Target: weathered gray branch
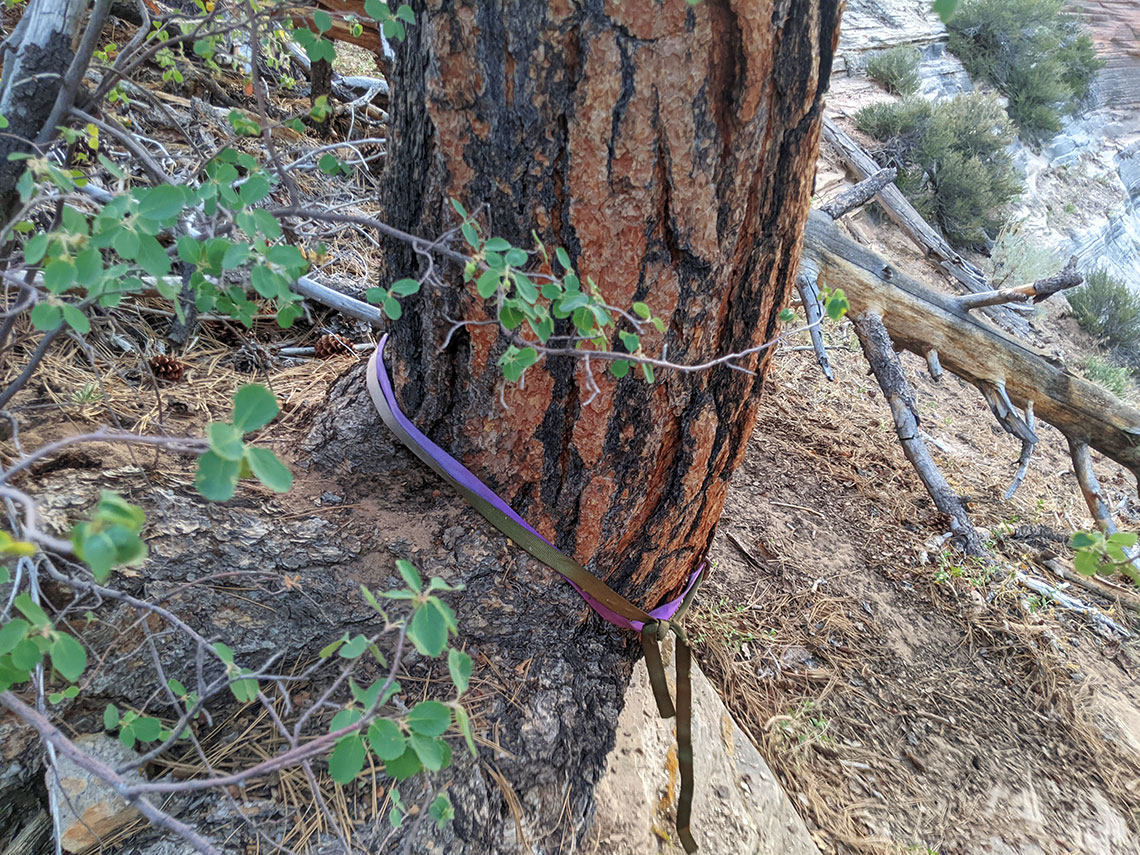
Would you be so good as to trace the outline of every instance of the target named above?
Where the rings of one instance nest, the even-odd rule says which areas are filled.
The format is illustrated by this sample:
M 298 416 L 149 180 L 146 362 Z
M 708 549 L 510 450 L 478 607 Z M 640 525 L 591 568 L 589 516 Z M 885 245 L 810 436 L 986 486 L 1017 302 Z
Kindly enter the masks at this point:
M 962 501 L 947 482 L 930 455 L 919 433 L 919 417 L 914 395 L 881 317 L 876 312 L 868 310 L 852 318 L 854 328 L 870 366 L 890 406 L 897 434 L 906 456 L 915 469 L 939 511 L 951 518 L 951 530 L 962 539 L 964 550 L 971 555 L 981 555 L 986 552 L 969 519 Z
M 1024 442 L 1036 443 L 1038 439 L 1034 431 L 1017 411 L 1010 400 L 1006 391 L 1004 383 L 994 382 L 986 380 L 979 380 L 974 383 L 981 392 L 993 414 L 1005 431 L 1011 434 Z
M 1054 358 L 961 308 L 952 296 L 939 293 L 892 269 L 888 280 L 883 271 L 891 268 L 885 260 L 842 235 L 828 216 L 817 211 L 811 215 L 805 233 L 804 255 L 818 265 L 820 286 L 843 288 L 854 316 L 869 311 L 879 312 L 894 343 L 923 357 L 933 347 L 945 369 L 976 385 L 990 384 L 1003 389 L 1010 406 L 1024 409 L 1032 401 L 1036 417 L 1056 427 L 1068 436 L 1084 437 L 1089 445 L 1140 476 L 1140 412 L 1098 386 L 1079 377 Z
M 834 374 L 827 355 L 821 332 L 822 308 L 816 283 L 817 273 L 809 259 L 804 261 L 796 278 L 796 285 L 799 292 L 810 331 L 812 346 L 821 370 L 828 381 L 834 381 Z
M 970 293 L 986 292 L 991 290 L 983 272 L 966 259 L 949 244 L 942 235 L 925 220 L 894 184 L 888 184 L 877 193 L 876 198 L 893 221 L 927 254 L 937 259 L 942 269 Z M 879 167 L 872 157 L 831 120 L 823 119 L 823 137 L 834 147 L 843 163 L 861 180 L 877 172 Z M 993 320 L 1011 331 L 1023 336 L 1029 333 L 1028 321 L 1010 311 L 990 309 L 988 313 Z
M 819 207 L 833 219 L 838 219 L 846 214 L 867 203 L 887 185 L 893 183 L 897 177 L 897 169 L 893 167 L 881 169 L 840 194 L 831 202 Z
M 1099 484 L 1092 467 L 1089 445 L 1085 440 L 1069 438 L 1070 455 L 1076 477 L 1083 496 L 1096 525 L 1106 535 L 1115 534 L 1117 530 Z
M 936 382 L 940 380 L 944 372 L 939 360 L 937 349 L 929 348 L 924 354 L 932 380 Z
M 1032 453 L 1037 442 L 1027 439 L 1023 439 L 1021 452 L 1018 461 L 1018 468 L 1011 484 L 1003 496 L 1004 500 L 1009 501 L 1020 486 L 1026 476 Z M 1025 421 L 1030 431 L 1035 434 L 1035 419 L 1032 399 L 1026 403 L 1025 412 Z
M 1060 291 L 1080 286 L 1084 278 L 1076 269 L 1077 257 L 1072 256 L 1065 268 L 1052 276 L 1021 286 L 966 295 L 957 298 L 957 305 L 966 310 L 1010 303 L 1038 303 Z

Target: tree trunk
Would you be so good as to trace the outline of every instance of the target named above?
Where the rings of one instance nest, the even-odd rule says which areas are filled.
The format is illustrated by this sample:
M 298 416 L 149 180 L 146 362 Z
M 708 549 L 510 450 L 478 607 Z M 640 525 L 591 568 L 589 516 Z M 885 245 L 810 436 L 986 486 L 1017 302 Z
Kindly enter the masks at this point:
M 440 0 L 418 15 L 394 66 L 391 139 L 383 201 L 389 223 L 431 237 L 455 226 L 448 196 L 478 210 L 487 232 L 529 247 L 532 229 L 549 246 L 564 246 L 583 275 L 594 276 L 611 305 L 643 300 L 667 322 L 667 334 L 647 346 L 667 345 L 671 360 L 690 363 L 757 345 L 771 337 L 793 279 L 814 176 L 822 96 L 829 74 L 840 9 L 833 0 L 746 4 L 735 10 L 728 2 L 588 4 L 493 4 Z M 583 364 L 567 358 L 548 359 L 527 373 L 525 388 L 508 385 L 500 403 L 501 371 L 495 363 L 505 344 L 494 326 L 468 327 L 440 351 L 451 318 L 487 319 L 487 309 L 451 269 L 446 293 L 425 293 L 394 328 L 391 361 L 406 412 L 560 547 L 603 574 L 618 591 L 651 606 L 673 593 L 702 559 L 721 511 L 729 479 L 753 426 L 766 358 L 748 361 L 756 376 L 722 368 L 698 375 L 664 373 L 653 386 L 632 375 L 620 381 L 593 368 L 602 393 L 587 407 Z M 405 246 L 391 246 L 385 273 L 388 279 L 415 274 L 417 259 Z
M 822 104 L 837 36 L 840 3 L 828 0 L 731 5 L 723 0 L 578 4 L 546 3 L 497 4 L 437 0 L 417 13 L 393 67 L 390 144 L 383 193 L 384 219 L 399 228 L 432 238 L 456 226 L 449 196 L 476 212 L 487 233 L 529 248 L 532 229 L 548 247 L 564 246 L 581 274 L 593 276 L 611 305 L 643 300 L 668 324 L 665 336 L 644 343 L 654 351 L 667 343 L 670 360 L 692 364 L 770 340 L 794 280 L 815 170 Z M 441 271 L 447 285 L 406 301 L 386 354 L 405 413 L 563 550 L 574 555 L 626 597 L 647 609 L 678 593 L 684 579 L 703 560 L 722 510 L 728 483 L 754 425 L 767 354 L 744 362 L 755 374 L 721 368 L 698 374 L 662 372 L 652 386 L 631 375 L 619 380 L 593 367 L 600 394 L 588 405 L 583 364 L 553 357 L 529 369 L 524 386 L 506 386 L 496 360 L 506 345 L 494 326 L 468 326 L 444 342 L 453 319 L 484 320 L 492 317 L 455 267 Z M 554 573 L 513 552 L 501 571 L 464 558 L 458 563 L 467 588 L 457 601 L 462 635 L 511 692 L 486 715 L 505 754 L 487 752 L 450 790 L 456 806 L 452 852 L 516 852 L 515 822 L 535 853 L 569 851 L 592 817 L 592 789 L 603 770 L 635 651 L 635 639 L 588 615 L 585 605 Z M 375 443 L 390 443 L 357 371 L 339 382 L 308 443 L 315 464 L 335 471 L 350 502 L 383 493 L 387 470 Z M 417 256 L 404 245 L 391 244 L 381 284 L 417 273 Z M 477 536 L 505 550 L 505 540 L 470 511 L 447 536 Z M 425 491 L 440 483 L 424 469 Z M 498 774 L 519 800 L 504 796 Z
M 8 156 L 14 153 L 35 153 L 34 143 L 51 114 L 74 54 L 74 46 L 86 8 L 86 0 L 32 0 L 0 56 L 4 68 L 0 87 L 0 112 L 8 121 L 8 127 L 0 133 L 0 215 L 7 219 L 18 204 L 16 184 L 26 165 L 23 160 L 10 161 Z

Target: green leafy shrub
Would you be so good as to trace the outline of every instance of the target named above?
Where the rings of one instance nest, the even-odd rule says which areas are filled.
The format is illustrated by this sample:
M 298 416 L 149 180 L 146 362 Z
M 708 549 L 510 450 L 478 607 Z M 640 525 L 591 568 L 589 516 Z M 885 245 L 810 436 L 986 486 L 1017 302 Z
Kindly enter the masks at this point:
M 949 47 L 961 60 L 971 75 L 986 79 L 1009 97 L 1008 113 L 1024 134 L 1031 138 L 1040 138 L 1060 130 L 1062 112 L 1072 110 L 1087 96 L 1097 72 L 1104 64 L 1097 56 L 1091 39 L 1078 19 L 1062 10 L 1063 0 L 966 0 L 948 24 L 950 35 Z
M 938 223 L 949 240 L 960 245 L 982 244 L 995 234 L 1004 220 L 1004 207 L 1023 190 L 1007 149 L 1014 136 L 1010 120 L 995 96 L 973 93 L 935 104 L 915 97 L 892 103 L 869 105 L 856 115 L 858 129 L 885 142 L 879 157 L 881 163 L 899 167 L 898 185 L 923 216 Z
M 882 85 L 890 92 L 901 95 L 911 95 L 918 91 L 920 83 L 918 69 L 920 58 L 919 51 L 912 47 L 901 45 L 876 54 L 867 62 L 867 75 Z
M 1101 340 L 1115 346 L 1128 347 L 1140 343 L 1140 296 L 1135 293 L 1122 281 L 1101 270 L 1088 275 L 1085 286 L 1066 293 L 1067 299 L 1075 318 L 1082 329 Z
M 1083 372 L 1088 379 L 1120 398 L 1125 397 L 1131 388 L 1129 368 L 1109 359 L 1094 355 L 1087 358 L 1083 366 Z

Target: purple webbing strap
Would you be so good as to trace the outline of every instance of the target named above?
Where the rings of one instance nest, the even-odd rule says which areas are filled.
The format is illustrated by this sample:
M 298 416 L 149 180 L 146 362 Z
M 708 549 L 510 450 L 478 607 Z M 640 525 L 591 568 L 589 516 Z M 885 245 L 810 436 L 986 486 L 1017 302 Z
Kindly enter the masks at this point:
M 382 416 L 390 415 L 421 447 L 410 449 L 422 457 L 421 451 L 430 458 L 429 464 L 434 463 L 452 480 L 481 498 L 528 531 L 548 544 L 553 545 L 522 518 L 502 499 L 459 462 L 419 430 L 402 412 L 399 406 L 383 360 L 383 352 L 389 334 L 383 334 L 373 358 L 374 376 L 388 409 L 388 415 L 381 411 Z M 570 579 L 564 576 L 566 580 L 599 615 L 615 626 L 641 631 L 645 625 L 643 621 L 627 619 L 591 597 Z M 668 620 L 673 617 L 704 571 L 707 563 L 703 563 L 692 573 L 681 595 L 647 613 L 656 620 Z

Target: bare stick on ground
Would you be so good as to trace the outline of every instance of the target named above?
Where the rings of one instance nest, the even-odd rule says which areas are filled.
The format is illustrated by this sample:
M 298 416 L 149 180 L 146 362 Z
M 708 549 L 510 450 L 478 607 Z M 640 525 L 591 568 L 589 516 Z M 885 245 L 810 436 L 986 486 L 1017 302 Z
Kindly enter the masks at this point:
M 984 555 L 985 551 L 969 519 L 962 501 L 946 481 L 931 456 L 919 434 L 919 418 L 913 391 L 910 386 L 881 317 L 873 312 L 865 312 L 852 319 L 855 330 L 871 368 L 890 406 L 897 433 L 905 454 L 915 469 L 939 511 L 950 517 L 952 530 L 961 539 L 964 551 L 972 555 Z
M 897 168 L 892 167 L 881 169 L 840 194 L 831 202 L 819 207 L 834 220 L 843 216 L 868 202 L 887 185 L 893 183 L 897 177 Z
M 1026 476 L 1033 449 L 1036 443 L 1028 439 L 1023 439 L 1022 449 L 1018 462 L 1018 468 L 1011 484 L 1004 495 L 1004 500 L 1009 501 L 1020 486 Z M 1035 419 L 1032 399 L 1026 403 L 1025 414 L 1025 421 L 1030 431 L 1035 433 Z

